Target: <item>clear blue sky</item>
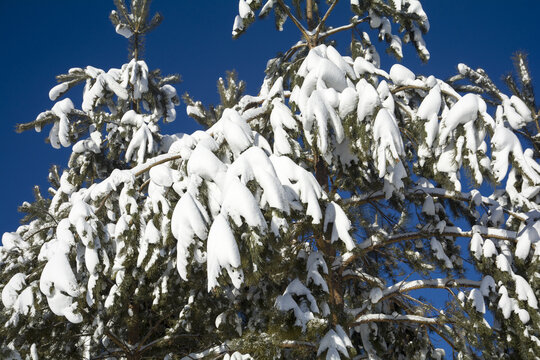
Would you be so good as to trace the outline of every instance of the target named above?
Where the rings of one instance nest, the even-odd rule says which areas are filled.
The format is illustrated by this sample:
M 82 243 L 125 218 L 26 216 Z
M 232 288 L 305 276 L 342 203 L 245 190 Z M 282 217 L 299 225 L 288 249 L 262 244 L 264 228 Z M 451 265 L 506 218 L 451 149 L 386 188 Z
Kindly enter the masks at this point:
M 51 108 L 54 104 L 48 100 L 48 91 L 55 83 L 55 75 L 66 72 L 69 68 L 90 65 L 105 69 L 121 66 L 127 59 L 126 40 L 115 33 L 108 19 L 108 14 L 113 7 L 112 0 L 0 0 L 0 42 L 1 46 L 0 67 L 2 71 L 0 83 L 1 128 L 0 153 L 1 168 L 0 187 L 3 191 L 0 207 L 0 233 L 17 229 L 20 217 L 15 208 L 25 200 L 32 201 L 32 186 L 39 183 L 46 190 L 48 169 L 54 163 L 65 166 L 69 155 L 69 151 L 52 149 L 44 140 L 49 129 L 39 134 L 32 131 L 17 135 L 14 130 L 15 123 L 32 121 L 40 112 Z M 255 93 L 262 80 L 266 62 L 279 51 L 285 51 L 299 39 L 295 27 L 288 21 L 282 34 L 275 31 L 272 18 L 255 23 L 244 36 L 237 40 L 231 40 L 231 30 L 237 4 L 236 0 L 176 1 L 154 0 L 152 7 L 164 15 L 164 23 L 148 37 L 145 56 L 150 68 L 161 68 L 164 73 L 180 73 L 184 81 L 176 87 L 180 94 L 189 91 L 195 98 L 207 103 L 217 102 L 216 79 L 230 69 L 236 69 L 242 79 L 248 82 L 248 93 Z M 540 46 L 537 16 L 540 11 L 540 2 L 536 0 L 495 1 L 491 0 L 424 0 L 424 8 L 430 18 L 431 30 L 425 38 L 432 56 L 428 65 L 422 65 L 409 45 L 402 63 L 417 73 L 432 74 L 442 79 L 454 74 L 457 63 L 464 62 L 473 67 L 484 67 L 494 79 L 498 79 L 512 68 L 510 57 L 518 49 L 529 53 L 533 76 L 540 75 Z M 165 130 L 171 132 L 189 132 L 196 128 L 195 122 L 185 115 L 185 105 L 178 107 L 178 119 Z M 347 0 L 342 0 L 337 13 L 329 24 L 337 25 L 349 17 Z M 383 68 L 388 70 L 394 60 L 388 58 L 383 60 Z M 68 96 L 81 93 L 82 88 L 75 88 Z

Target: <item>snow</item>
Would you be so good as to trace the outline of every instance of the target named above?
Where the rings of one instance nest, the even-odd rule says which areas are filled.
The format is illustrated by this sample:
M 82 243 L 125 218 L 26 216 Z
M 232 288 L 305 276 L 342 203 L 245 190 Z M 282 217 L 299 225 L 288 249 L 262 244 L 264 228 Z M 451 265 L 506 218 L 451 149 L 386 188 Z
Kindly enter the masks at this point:
M 252 360 L 253 358 L 248 354 L 241 354 L 241 353 L 237 351 L 232 354 L 233 355 L 225 354 L 225 357 L 224 355 L 223 360 Z
M 383 292 L 382 289 L 378 288 L 372 288 L 369 295 L 371 303 L 375 304 L 381 300 L 383 296 Z
M 58 250 L 48 249 L 48 251 L 53 253 L 48 256 L 49 260 L 42 271 L 40 281 L 40 289 L 43 294 L 49 296 L 54 296 L 55 293 L 59 291 L 63 292 L 73 297 L 77 297 L 79 294 L 79 288 L 74 274 L 69 263 L 69 261 L 65 254 L 61 254 Z
M 70 246 L 59 239 L 43 244 L 40 253 L 39 258 L 47 261 L 41 273 L 39 283 L 39 287 L 42 293 L 47 296 L 47 301 L 51 310 L 58 316 L 65 316 L 67 320 L 73 323 L 79 323 L 83 320 L 82 315 L 76 312 L 77 307 L 77 303 L 72 299 L 79 296 L 80 290 L 67 256 Z
M 9 308 L 13 307 L 18 298 L 19 293 L 26 284 L 26 275 L 22 273 L 17 273 L 11 277 L 11 279 L 7 283 L 2 290 L 2 302 L 5 307 Z
M 129 39 L 132 35 L 133 37 L 133 33 L 127 25 L 123 24 L 118 24 L 115 28 L 115 30 L 116 32 L 124 37 Z
M 64 82 L 57 85 L 52 88 L 49 92 L 49 98 L 51 101 L 55 101 L 67 91 L 69 87 L 68 83 Z
M 497 255 L 497 251 L 495 245 L 491 239 L 486 239 L 484 242 L 482 249 L 483 253 L 483 256 L 487 258 L 491 258 L 492 256 Z
M 358 94 L 354 88 L 348 87 L 339 95 L 340 100 L 339 101 L 339 116 L 343 119 L 348 115 L 355 111 L 358 106 L 358 99 L 359 101 Z
M 204 116 L 204 114 L 199 107 L 200 106 L 196 106 L 188 105 L 186 108 L 186 112 L 188 116 L 192 117 L 203 118 Z M 199 101 L 197 105 L 201 103 Z
M 74 106 L 72 102 L 68 97 L 58 102 L 52 107 L 51 111 L 59 120 L 55 122 L 49 134 L 49 138 L 53 147 L 57 149 L 60 148 L 60 144 L 65 147 L 71 146 L 69 130 L 70 132 L 69 120 L 68 115 L 74 110 Z
M 437 85 L 431 89 L 420 105 L 417 112 L 417 116 L 421 119 L 426 121 L 424 126 L 426 133 L 425 140 L 428 148 L 431 148 L 437 135 L 438 131 L 439 124 L 438 119 L 438 114 L 442 103 L 440 86 Z
M 28 244 L 24 242 L 22 238 L 15 232 L 9 233 L 11 232 L 5 232 L 2 236 L 2 245 L 3 249 L 9 251 L 16 248 L 24 249 L 28 247 Z
M 246 185 L 251 181 L 256 181 L 262 189 L 261 200 L 259 206 L 264 209 L 267 204 L 271 207 L 279 210 L 285 213 L 289 213 L 289 205 L 286 200 L 284 191 L 279 179 L 270 160 L 266 154 L 261 148 L 255 147 L 251 147 L 241 154 L 228 169 L 228 174 L 240 177 L 242 184 Z M 223 189 L 225 194 L 229 189 Z
M 535 243 L 539 238 L 537 231 L 532 227 L 526 227 L 519 235 L 517 240 L 518 240 L 515 251 L 515 256 L 520 259 L 524 260 L 528 257 L 531 247 L 532 242 L 534 239 Z
M 445 265 L 445 267 L 450 269 L 454 267 L 452 262 L 448 257 L 444 251 L 442 244 L 434 237 L 432 237 L 430 242 L 432 250 L 434 251 L 434 254 L 437 259 L 443 261 Z
M 476 259 L 479 260 L 481 259 L 483 252 L 483 246 L 484 242 L 482 236 L 478 233 L 474 233 L 471 239 L 470 244 L 470 249 Z
M 239 0 L 239 4 L 238 6 L 239 10 L 239 14 L 241 18 L 246 19 L 244 18 L 249 18 L 254 16 L 253 12 L 250 7 L 246 2 L 246 0 Z
M 154 146 L 154 140 L 152 132 L 146 124 L 142 124 L 136 132 L 130 142 L 126 151 L 125 156 L 125 160 L 128 162 L 134 160 L 136 160 L 139 165 L 144 162 L 146 157 L 146 153 L 152 153 Z
M 248 225 L 259 230 L 264 233 L 267 229 L 267 225 L 257 201 L 249 189 L 235 176 L 228 173 L 224 185 L 222 192 L 224 195 L 222 206 L 222 213 L 228 215 L 239 228 L 244 222 Z
M 277 155 L 285 155 L 294 153 L 291 145 L 291 141 L 288 130 L 297 130 L 297 125 L 290 109 L 284 104 L 280 98 L 275 98 L 272 102 L 273 109 L 270 115 L 270 120 L 274 133 L 273 153 Z
M 415 74 L 410 70 L 404 66 L 400 64 L 394 64 L 391 68 L 389 74 L 390 78 L 394 83 L 395 85 L 402 86 L 416 85 L 415 78 Z
M 106 92 L 114 94 L 120 99 L 125 100 L 128 98 L 128 91 L 122 86 L 109 74 L 100 69 L 97 69 L 89 66 L 85 69 L 87 74 L 95 81 L 87 80 L 87 86 L 85 87 L 85 91 L 83 95 L 82 110 L 91 113 L 97 105 L 100 99 L 104 97 Z
M 374 139 L 376 143 L 375 160 L 379 174 L 379 177 L 383 177 L 386 173 L 388 163 L 393 164 L 399 161 L 399 157 L 404 154 L 403 144 L 399 129 L 397 125 L 396 120 L 393 115 L 387 109 L 383 108 L 377 114 L 374 124 L 373 133 Z
M 276 308 L 281 311 L 287 311 L 292 310 L 296 318 L 295 325 L 300 326 L 305 329 L 307 322 L 314 319 L 314 313 L 320 313 L 315 299 L 310 290 L 302 284 L 302 283 L 297 277 L 289 284 L 283 294 L 277 297 L 275 303 Z M 299 297 L 306 299 L 308 303 L 307 307 L 297 303 L 295 299 Z
M 313 224 L 319 224 L 322 217 L 322 212 L 319 204 L 319 200 L 323 195 L 322 189 L 312 174 L 296 164 L 289 157 L 271 155 L 270 158 L 279 179 L 284 188 L 290 190 L 285 193 L 290 196 L 288 199 L 292 207 L 295 201 L 300 201 L 304 204 L 307 204 L 306 215 L 311 216 Z
M 472 301 L 473 305 L 477 311 L 483 314 L 485 314 L 486 310 L 485 302 L 484 301 L 483 294 L 477 289 L 472 289 L 469 294 L 469 295 L 468 299 Z
M 277 0 L 267 0 L 266 2 L 261 9 L 259 15 L 260 16 L 262 17 L 266 15 L 274 5 L 276 1 Z
M 524 175 L 530 179 L 535 185 L 540 183 L 540 174 L 531 164 L 524 155 L 524 153 L 520 142 L 517 136 L 510 130 L 502 125 L 498 125 L 495 130 L 491 143 L 492 143 L 493 158 L 492 163 L 492 168 L 498 182 L 502 181 L 505 177 L 509 166 L 509 155 L 512 154 L 514 160 L 519 166 Z
M 241 16 L 239 15 L 237 15 L 234 20 L 232 33 L 233 37 L 237 36 L 244 28 L 244 24 Z
M 329 289 L 327 284 L 323 277 L 319 271 L 319 267 L 325 275 L 328 273 L 328 268 L 326 263 L 321 253 L 317 252 L 313 252 L 308 256 L 307 267 L 307 273 L 306 284 L 310 284 L 312 282 L 316 285 L 321 287 L 323 291 L 328 293 Z
M 523 324 L 527 324 L 528 323 L 530 319 L 530 315 L 529 314 L 526 310 L 522 309 L 519 309 L 516 311 L 520 320 Z
M 161 164 L 156 166 L 155 166 L 150 169 L 149 174 L 151 181 L 157 185 L 164 187 L 168 187 L 172 186 L 173 182 L 173 176 L 172 171 L 167 164 Z
M 326 232 L 327 230 L 328 224 L 332 224 L 331 243 L 333 243 L 339 239 L 343 241 L 346 247 L 347 251 L 352 251 L 355 247 L 355 243 L 349 233 L 351 229 L 351 223 L 347 216 L 341 207 L 333 201 L 327 205 L 325 213 L 325 217 L 323 230 Z
M 346 74 L 346 76 L 353 80 L 357 78 L 352 66 L 345 60 L 333 46 L 328 45 L 326 49 L 326 55 L 329 60 L 337 66 L 340 70 Z
M 307 72 L 308 77 L 314 76 L 315 78 L 323 81 L 327 88 L 332 88 L 339 92 L 343 91 L 347 87 L 346 72 L 339 67 L 333 62 L 327 58 L 327 45 L 321 44 L 310 51 L 304 62 L 299 70 L 299 76 Z M 307 77 L 305 81 L 308 81 Z
M 496 293 L 496 287 L 495 280 L 489 275 L 483 277 L 480 288 L 480 291 L 484 297 L 489 297 L 489 296 L 491 292 Z
M 327 351 L 326 359 L 339 360 L 340 358 L 338 352 L 342 354 L 348 358 L 349 356 L 346 345 L 341 336 L 340 336 L 331 328 L 322 339 L 319 344 L 319 347 L 317 351 L 317 356 L 319 356 L 326 351 Z
M 531 122 L 533 118 L 531 111 L 523 101 L 519 98 L 514 95 L 510 99 L 504 95 L 502 105 L 503 115 L 506 119 L 512 128 L 517 130 L 527 125 L 527 123 Z
M 435 214 L 435 207 L 433 199 L 430 195 L 427 195 L 424 201 L 422 208 L 422 213 L 429 216 L 434 216 Z
M 218 178 L 218 174 L 224 174 L 226 171 L 226 167 L 217 157 L 204 143 L 199 143 L 189 158 L 187 165 L 187 170 L 189 174 L 195 174 L 206 180 L 213 180 Z
M 218 284 L 217 280 L 222 268 L 226 269 L 229 276 L 235 288 L 239 288 L 243 281 L 243 271 L 239 269 L 241 262 L 239 250 L 231 228 L 228 222 L 224 216 L 220 214 L 215 218 L 208 235 L 207 248 L 207 265 L 208 287 L 209 292 Z
M 77 142 L 77 143 L 73 145 L 72 150 L 75 153 L 79 153 L 79 154 L 87 152 L 92 152 L 96 154 L 100 153 L 101 151 L 100 147 L 96 143 L 96 142 L 90 139 L 84 139 Z
M 478 117 L 478 112 L 485 112 L 486 105 L 482 99 L 478 95 L 472 94 L 467 94 L 460 99 L 458 101 L 443 118 L 440 124 L 439 135 L 439 140 L 442 144 L 446 143 L 450 135 L 460 124 L 464 124 L 475 121 Z
M 516 293 L 519 300 L 527 301 L 528 306 L 534 309 L 538 309 L 538 302 L 534 292 L 529 283 L 522 276 L 515 274 L 514 277 L 516 288 Z
M 188 250 L 195 240 L 195 235 L 202 240 L 207 239 L 208 224 L 210 220 L 202 204 L 190 193 L 186 192 L 180 199 L 176 205 L 171 218 L 171 232 L 177 241 L 177 269 L 182 279 L 187 280 L 187 266 L 188 262 L 187 258 L 188 254 Z
M 509 318 L 514 307 L 513 304 L 512 299 L 508 296 L 508 292 L 505 286 L 501 286 L 498 291 L 501 296 L 499 299 L 497 307 L 501 310 L 504 318 L 507 319 Z
M 208 131 L 209 135 L 224 136 L 221 139 L 225 140 L 232 151 L 236 155 L 238 155 L 253 144 L 253 135 L 249 126 L 246 122 L 235 110 L 227 108 L 224 111 L 222 116 L 218 122 L 211 127 Z

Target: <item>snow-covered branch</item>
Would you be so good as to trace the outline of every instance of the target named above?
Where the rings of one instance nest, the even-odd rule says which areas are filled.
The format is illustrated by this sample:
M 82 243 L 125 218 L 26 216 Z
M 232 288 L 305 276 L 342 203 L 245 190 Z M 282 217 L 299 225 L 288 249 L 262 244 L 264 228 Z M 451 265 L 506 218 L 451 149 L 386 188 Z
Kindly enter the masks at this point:
M 455 287 L 459 288 L 463 287 L 472 288 L 479 288 L 483 282 L 465 279 L 437 278 L 435 279 L 418 280 L 408 281 L 401 281 L 383 290 L 381 300 L 395 293 L 404 293 L 419 289 L 434 288 L 443 289 Z
M 139 176 L 147 172 L 152 168 L 158 165 L 162 164 L 179 159 L 182 157 L 180 154 L 175 153 L 171 154 L 167 153 L 162 155 L 157 156 L 131 169 L 131 171 L 135 177 Z
M 352 326 L 356 326 L 364 323 L 373 322 L 407 322 L 433 325 L 440 324 L 440 319 L 436 317 L 437 318 L 431 318 L 415 315 L 403 315 L 371 314 L 367 314 L 356 318 Z
M 441 232 L 435 231 L 423 231 L 403 233 L 389 236 L 384 241 L 374 242 L 371 240 L 367 240 L 360 244 L 359 246 L 366 251 L 369 251 L 403 241 L 435 237 L 466 237 L 470 238 L 476 233 L 472 231 L 463 231 L 456 227 L 450 227 Z M 477 227 L 476 230 L 482 237 L 503 240 L 507 240 L 515 242 L 517 241 L 517 232 L 497 228 L 481 227 Z
M 223 343 L 225 344 L 215 346 L 205 350 L 198 352 L 194 353 L 190 353 L 190 354 L 180 359 L 182 360 L 191 360 L 202 359 L 210 355 L 218 355 L 223 353 L 229 350 L 229 346 L 228 342 Z

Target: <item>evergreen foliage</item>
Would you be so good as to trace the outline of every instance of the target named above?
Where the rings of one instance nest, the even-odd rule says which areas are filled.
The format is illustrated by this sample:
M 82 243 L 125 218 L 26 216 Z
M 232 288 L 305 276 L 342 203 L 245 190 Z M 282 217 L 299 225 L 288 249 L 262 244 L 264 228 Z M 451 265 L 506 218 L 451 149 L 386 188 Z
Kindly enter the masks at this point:
M 130 61 L 119 69 L 75 68 L 60 76 L 49 96 L 55 105 L 18 130 L 50 128 L 48 138 L 53 147 L 71 147 L 72 153 L 66 169 L 51 168 L 48 198 L 35 188 L 35 201 L 20 206 L 26 215 L 17 231 L 4 233 L 0 250 L 0 290 L 2 294 L 0 356 L 6 359 L 268 359 L 410 359 L 475 358 L 532 359 L 540 358 L 540 320 L 537 300 L 540 295 L 540 182 L 538 114 L 526 55 L 515 54 L 516 73 L 505 77 L 511 96 L 501 91 L 483 70 L 460 64 L 457 75 L 447 80 L 415 74 L 400 64 L 381 70 L 378 51 L 361 27 L 368 24 L 395 57 L 402 58 L 402 43 L 411 42 L 422 60 L 430 58 L 421 34 L 429 31 L 429 22 L 418 0 L 350 0 L 352 19 L 338 29 L 325 26 L 339 0 L 322 1 L 240 0 L 232 36 L 239 36 L 258 17 L 274 12 L 278 30 L 288 18 L 299 28 L 303 40 L 270 62 L 258 95 L 244 95 L 246 85 L 232 72 L 217 82 L 222 104 L 207 107 L 186 94 L 187 113 L 205 128 L 190 134 L 160 134 L 159 123 L 174 121 L 179 99 L 172 84 L 179 79 L 150 70 L 142 57 L 143 36 L 161 23 L 161 15 L 149 16 L 150 0 L 117 1 L 110 18 L 117 32 L 130 40 Z M 350 56 L 342 56 L 330 42 L 332 34 L 351 30 Z M 63 95 L 84 82 L 81 110 Z M 447 343 L 450 354 L 436 347 L 438 338 Z M 401 36 L 392 33 L 392 24 L 398 25 Z

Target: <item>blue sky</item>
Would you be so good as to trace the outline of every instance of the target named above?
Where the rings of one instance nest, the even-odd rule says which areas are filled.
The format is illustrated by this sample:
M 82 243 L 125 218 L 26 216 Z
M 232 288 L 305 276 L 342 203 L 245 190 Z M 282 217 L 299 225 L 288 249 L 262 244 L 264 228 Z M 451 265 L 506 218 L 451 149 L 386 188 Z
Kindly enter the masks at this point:
M 44 142 L 48 128 L 42 133 L 28 132 L 18 135 L 13 130 L 16 123 L 32 121 L 40 112 L 51 108 L 53 104 L 48 98 L 48 91 L 55 83 L 55 75 L 66 72 L 69 68 L 90 65 L 105 69 L 121 66 L 127 59 L 127 44 L 125 39 L 115 33 L 107 17 L 113 6 L 111 0 L 24 0 L 0 0 L 0 30 L 1 56 L 0 105 L 2 109 L 0 125 L 0 159 L 2 166 L 0 184 L 3 194 L 0 204 L 0 232 L 16 230 L 20 217 L 15 208 L 25 200 L 32 201 L 32 188 L 36 183 L 47 189 L 46 177 L 51 164 L 66 165 L 70 151 L 55 150 Z M 233 0 L 181 1 L 154 0 L 152 7 L 164 15 L 164 22 L 147 39 L 145 56 L 150 68 L 160 68 L 165 73 L 180 73 L 184 81 L 176 87 L 180 94 L 189 91 L 193 97 L 207 103 L 217 103 L 216 80 L 228 70 L 236 68 L 241 79 L 248 81 L 248 93 L 255 94 L 261 83 L 266 62 L 279 51 L 285 51 L 298 40 L 298 33 L 290 21 L 286 22 L 285 31 L 280 33 L 274 30 L 272 18 L 257 22 L 239 40 L 232 40 L 231 31 L 237 3 Z M 525 50 L 529 55 L 533 77 L 539 73 L 540 55 L 536 17 L 540 10 L 540 2 L 533 0 L 495 1 L 484 0 L 466 1 L 424 0 L 424 8 L 430 18 L 431 30 L 425 38 L 432 56 L 429 64 L 422 64 L 410 46 L 406 46 L 405 57 L 402 63 L 417 73 L 434 75 L 442 79 L 454 74 L 458 62 L 464 62 L 473 67 L 483 67 L 494 79 L 498 79 L 512 68 L 511 55 L 517 50 Z M 190 132 L 196 128 L 196 123 L 185 115 L 185 105 L 179 105 L 177 121 L 167 127 L 166 132 Z M 339 25 L 350 16 L 348 12 L 348 1 L 342 0 L 334 17 L 329 20 L 331 25 Z M 83 88 L 76 88 L 67 94 L 78 99 Z M 388 70 L 394 59 L 384 58 L 382 67 Z M 343 52 L 347 44 L 341 44 Z

